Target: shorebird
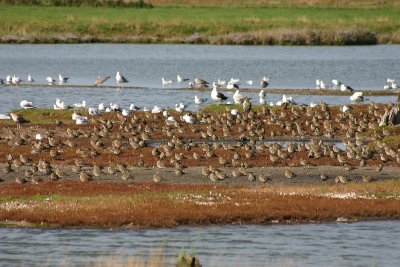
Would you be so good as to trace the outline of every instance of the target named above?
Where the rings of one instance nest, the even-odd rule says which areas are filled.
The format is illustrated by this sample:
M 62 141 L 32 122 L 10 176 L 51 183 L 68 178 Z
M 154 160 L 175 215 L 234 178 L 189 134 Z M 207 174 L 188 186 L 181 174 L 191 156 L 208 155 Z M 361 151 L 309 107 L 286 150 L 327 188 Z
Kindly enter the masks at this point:
M 225 95 L 217 91 L 217 87 L 213 87 L 213 89 L 211 93 L 211 99 L 215 101 L 218 101 L 218 106 L 220 103 L 220 102 L 225 100 L 228 98 Z
M 20 106 L 24 109 L 31 109 L 35 108 L 32 104 L 32 102 L 26 100 L 22 100 L 20 103 Z
M 195 124 L 197 122 L 196 118 L 189 114 L 186 114 L 182 117 L 185 122 L 189 124 Z
M 156 172 L 153 176 L 153 181 L 157 183 L 158 183 L 162 181 L 162 177 L 160 173 L 158 172 Z
M 245 99 L 243 103 L 243 111 L 246 112 L 250 112 L 252 108 L 252 105 L 248 97 L 245 97 Z
M 98 76 L 95 81 L 94 85 L 96 86 L 101 85 L 105 82 L 111 77 L 109 76 Z
M 123 86 L 122 84 L 130 82 L 122 75 L 121 75 L 119 71 L 118 71 L 116 75 L 116 81 L 119 86 L 121 83 L 122 88 Z

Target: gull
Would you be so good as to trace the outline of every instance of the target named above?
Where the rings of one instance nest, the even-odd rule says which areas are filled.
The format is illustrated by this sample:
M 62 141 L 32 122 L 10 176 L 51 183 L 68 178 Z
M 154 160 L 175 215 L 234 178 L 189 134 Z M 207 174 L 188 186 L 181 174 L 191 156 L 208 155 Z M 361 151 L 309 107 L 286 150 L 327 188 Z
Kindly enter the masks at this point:
M 186 107 L 187 106 L 182 103 L 179 104 L 175 104 L 175 109 L 176 111 L 181 113 L 184 112 L 185 112 Z
M 32 102 L 26 100 L 22 100 L 20 103 L 20 106 L 24 109 L 31 109 L 35 108 L 32 104 Z
M 111 110 L 114 111 L 121 111 L 121 109 L 119 105 L 115 103 L 110 103 L 109 105 Z
M 219 77 L 217 80 L 217 84 L 221 86 L 226 84 L 226 81 L 225 80 L 221 80 Z
M 355 90 L 353 88 L 344 84 L 343 85 L 342 83 L 340 88 L 342 92 L 347 92 L 345 91 L 352 92 Z
M 396 82 L 396 80 L 392 78 L 387 78 L 387 83 L 392 83 Z
M 132 113 L 132 111 L 130 110 L 123 109 L 122 111 L 122 115 L 126 117 L 131 115 Z
M 271 77 L 268 77 L 264 76 L 261 80 L 261 88 L 267 88 L 269 84 L 270 78 Z
M 215 101 L 218 101 L 218 106 L 220 103 L 220 102 L 225 100 L 228 98 L 225 95 L 217 91 L 217 87 L 213 87 L 213 89 L 211 93 L 211 99 Z
M 234 83 L 231 81 L 229 81 L 226 87 L 228 89 L 239 89 L 239 88 L 238 84 Z
M 28 79 L 26 80 L 30 83 L 34 82 L 34 80 L 30 74 L 28 74 Z
M 235 116 L 239 114 L 239 111 L 236 109 L 232 109 L 231 111 L 231 115 Z
M 86 108 L 86 101 L 84 100 L 80 103 L 74 103 L 73 106 L 75 106 L 77 108 Z
M 61 100 L 57 98 L 56 100 L 56 104 L 54 105 L 54 109 L 58 109 L 63 110 L 69 109 L 72 107 L 68 105 L 63 101 L 61 101 Z
M 182 117 L 185 122 L 189 124 L 195 124 L 197 122 L 196 118 L 189 114 L 186 114 Z
M 167 119 L 167 121 L 175 123 L 173 122 L 176 122 L 176 118 L 173 116 L 168 116 Z
M 200 78 L 195 78 L 195 80 L 194 81 L 196 86 L 199 87 L 208 87 L 208 84 L 210 84 L 206 81 Z
M 233 78 L 233 76 L 230 80 L 230 82 L 235 83 L 233 84 L 238 84 L 240 81 L 241 80 L 237 78 Z
M 318 89 L 327 89 L 327 87 L 324 81 L 321 80 L 320 83 L 320 88 Z
M 95 81 L 94 85 L 96 86 L 101 85 L 105 82 L 111 77 L 109 76 L 98 76 Z
M 385 85 L 384 88 L 384 90 L 389 90 L 393 89 L 391 85 Z
M 242 95 L 239 90 L 236 90 L 233 96 L 233 101 L 234 99 L 235 104 L 242 104 L 244 102 L 245 98 L 246 97 Z
M 321 82 L 318 78 L 315 83 L 316 83 L 316 89 L 321 89 L 320 84 L 321 86 Z
M 128 108 L 132 111 L 136 111 L 141 109 L 135 105 L 133 103 L 129 105 L 131 106 Z
M 119 71 L 118 71 L 116 75 L 116 80 L 117 84 L 122 84 L 130 82 L 125 78 L 125 77 L 121 75 Z
M 64 83 L 68 81 L 69 77 L 65 77 L 61 74 L 58 75 L 59 79 L 59 83 Z
M 259 102 L 261 105 L 265 105 L 266 103 L 266 98 L 265 100 L 266 95 L 264 91 L 265 90 L 261 90 L 259 94 Z
M 351 97 L 350 95 L 350 99 L 352 102 L 361 103 L 359 102 L 364 102 L 363 92 L 355 92 Z
M 345 105 L 341 107 L 341 111 L 344 113 L 351 110 L 352 109 L 348 106 Z
M 10 114 L 11 118 L 15 123 L 16 121 L 17 127 L 17 128 L 21 128 L 21 124 L 25 122 L 28 122 L 22 117 L 24 116 L 11 112 Z
M 157 105 L 153 107 L 152 112 L 154 114 L 162 113 L 163 109 L 160 107 L 158 107 Z
M 393 89 L 398 89 L 398 85 L 396 83 L 392 82 L 391 87 Z
M 98 107 L 99 111 L 105 111 L 106 108 L 103 102 L 99 104 Z
M 7 120 L 12 118 L 8 115 L 2 114 L 0 114 L 0 120 Z
M 20 79 L 21 78 L 15 75 L 13 75 L 11 81 L 13 84 L 19 84 L 23 81 Z
M 180 83 L 185 81 L 189 81 L 189 79 L 187 78 L 182 78 L 178 73 L 177 78 L 177 82 Z
M 54 82 L 56 82 L 53 78 L 49 76 L 49 77 L 46 78 L 46 79 L 48 83 L 48 85 L 53 85 Z
M 6 75 L 6 84 L 10 84 L 12 82 L 12 78 L 9 74 L 7 77 Z
M 251 80 L 247 80 L 246 83 L 248 85 L 253 85 L 253 81 Z
M 162 85 L 172 84 L 174 82 L 171 80 L 165 80 L 165 78 L 163 77 L 161 78 L 162 82 Z
M 332 83 L 335 87 L 341 86 L 342 82 L 338 80 L 334 79 L 333 78 Z
M 89 115 L 100 115 L 100 113 L 98 109 L 94 108 L 89 108 L 88 111 Z
M 317 104 L 312 102 L 311 102 L 309 106 L 312 108 L 317 106 Z
M 199 98 L 196 94 L 194 100 L 194 101 L 196 105 L 199 105 L 206 102 L 207 100 L 207 98 Z

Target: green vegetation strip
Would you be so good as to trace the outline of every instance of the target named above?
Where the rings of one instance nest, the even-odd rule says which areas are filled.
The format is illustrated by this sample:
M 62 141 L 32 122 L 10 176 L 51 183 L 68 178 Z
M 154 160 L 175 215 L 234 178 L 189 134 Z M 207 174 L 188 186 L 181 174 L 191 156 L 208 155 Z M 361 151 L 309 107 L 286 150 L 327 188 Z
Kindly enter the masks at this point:
M 156 7 L 148 9 L 128 8 L 112 8 L 17 6 L 2 5 L 0 9 L 0 43 L 65 43 L 98 42 L 133 43 L 198 43 L 221 44 L 266 44 L 301 45 L 344 45 L 357 44 L 400 43 L 400 22 L 399 9 L 395 7 L 368 9 L 298 8 L 283 8 L 251 7 L 247 8 L 227 7 L 199 7 L 195 8 L 185 7 Z

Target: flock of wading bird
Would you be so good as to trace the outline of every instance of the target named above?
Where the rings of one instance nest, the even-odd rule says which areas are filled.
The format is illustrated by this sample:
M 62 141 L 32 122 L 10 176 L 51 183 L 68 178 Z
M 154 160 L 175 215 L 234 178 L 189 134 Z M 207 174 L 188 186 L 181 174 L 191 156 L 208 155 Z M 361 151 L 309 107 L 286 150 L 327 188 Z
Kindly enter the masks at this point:
M 17 172 L 16 183 L 38 183 L 45 180 L 56 180 L 66 177 L 79 177 L 81 181 L 89 181 L 107 175 L 124 180 L 134 181 L 138 167 L 154 168 L 153 182 L 160 182 L 168 178 L 164 168 L 173 168 L 176 176 L 185 176 L 188 167 L 198 166 L 198 175 L 215 182 L 222 180 L 246 178 L 250 181 L 266 182 L 275 178 L 265 172 L 255 174 L 251 167 L 288 166 L 311 168 L 320 165 L 342 166 L 348 172 L 348 176 L 341 175 L 334 177 L 327 173 L 319 173 L 321 180 L 334 181 L 338 183 L 347 183 L 350 177 L 369 183 L 375 177 L 366 175 L 361 177 L 351 176 L 356 168 L 374 165 L 378 174 L 384 166 L 400 165 L 400 152 L 384 143 L 383 139 L 391 133 L 388 129 L 380 126 L 383 122 L 383 115 L 393 108 L 392 104 L 377 104 L 373 103 L 346 107 L 331 107 L 324 103 L 312 106 L 296 106 L 290 101 L 279 107 L 262 106 L 256 109 L 249 104 L 248 98 L 243 98 L 244 107 L 240 111 L 227 104 L 225 111 L 217 112 L 202 110 L 195 112 L 190 112 L 183 110 L 158 110 L 158 112 L 139 112 L 132 110 L 127 114 L 116 108 L 108 113 L 89 114 L 91 124 L 83 125 L 75 125 L 55 119 L 53 128 L 46 125 L 29 125 L 17 128 L 4 125 L 0 128 L 0 145 L 2 153 L 2 170 L 6 176 Z M 289 142 L 283 146 L 276 142 L 272 143 L 265 141 L 279 137 L 293 138 L 310 142 Z M 342 149 L 335 144 L 321 141 L 339 139 L 346 145 L 346 149 Z M 289 179 L 296 179 L 297 173 L 287 170 L 282 174 Z M 211 96 L 223 100 L 221 95 L 214 86 Z M 76 110 L 71 117 L 76 120 L 81 116 Z

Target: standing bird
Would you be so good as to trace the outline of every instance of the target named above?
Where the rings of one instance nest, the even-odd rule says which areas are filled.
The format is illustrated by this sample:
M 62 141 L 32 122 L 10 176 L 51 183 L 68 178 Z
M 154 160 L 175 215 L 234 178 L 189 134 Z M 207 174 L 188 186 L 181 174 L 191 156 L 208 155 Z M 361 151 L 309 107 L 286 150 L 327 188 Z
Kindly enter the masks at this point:
M 59 76 L 59 82 L 60 84 L 65 83 L 68 81 L 69 77 L 65 77 L 61 74 L 59 74 L 58 78 Z
M 335 87 L 336 89 L 337 87 L 342 85 L 342 82 L 338 80 L 334 79 L 333 81 L 332 79 L 332 83 Z
M 28 79 L 26 80 L 30 83 L 34 82 L 34 80 L 30 74 L 28 74 Z
M 16 122 L 17 126 L 17 128 L 20 128 L 22 123 L 27 122 L 23 117 L 24 116 L 14 113 L 10 113 L 10 115 L 13 121 Z
M 101 85 L 105 82 L 111 77 L 107 76 L 98 76 L 95 81 L 94 85 L 96 86 Z
M 265 105 L 266 103 L 266 98 L 265 100 L 266 95 L 264 90 L 261 90 L 259 94 L 259 101 L 260 105 Z
M 237 104 L 242 104 L 244 102 L 245 98 L 245 96 L 241 94 L 239 90 L 236 90 L 234 94 L 233 95 L 233 99 L 236 105 Z
M 225 101 L 228 98 L 225 95 L 217 91 L 217 87 L 213 87 L 213 89 L 211 93 L 211 99 L 215 101 L 218 101 L 218 105 L 219 105 L 221 101 Z
M 252 105 L 248 97 L 245 97 L 245 99 L 243 103 L 243 111 L 246 112 L 250 112 L 252 108 Z
M 121 75 L 119 71 L 118 71 L 116 75 L 116 80 L 117 84 L 121 84 L 128 83 L 129 81 L 122 75 Z M 124 87 L 122 85 L 120 86 Z
M 190 81 L 188 80 L 190 79 L 186 78 L 181 77 L 178 73 L 177 78 L 177 82 L 179 83 L 187 81 Z

